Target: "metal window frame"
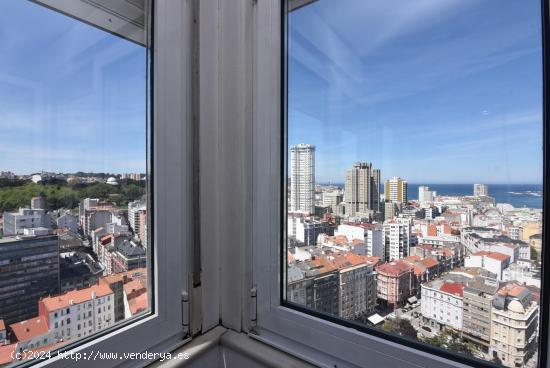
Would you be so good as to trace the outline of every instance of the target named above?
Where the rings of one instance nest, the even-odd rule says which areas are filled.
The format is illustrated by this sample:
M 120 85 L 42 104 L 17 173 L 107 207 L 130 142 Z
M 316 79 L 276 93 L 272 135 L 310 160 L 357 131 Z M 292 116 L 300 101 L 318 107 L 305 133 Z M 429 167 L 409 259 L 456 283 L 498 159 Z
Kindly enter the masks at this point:
M 192 10 L 189 2 L 157 0 L 153 2 L 152 33 L 153 39 L 150 55 L 150 70 L 153 76 L 149 80 L 150 85 L 148 134 L 149 138 L 148 169 L 154 179 L 148 190 L 152 208 L 152 250 L 151 255 L 152 269 L 152 311 L 142 316 L 125 321 L 107 330 L 78 341 L 58 351 L 81 354 L 82 360 L 62 359 L 55 352 L 49 360 L 23 362 L 20 366 L 32 365 L 38 367 L 69 367 L 77 364 L 83 367 L 127 367 L 146 366 L 151 358 L 140 360 L 123 360 L 122 353 L 163 352 L 173 350 L 190 340 L 187 326 L 183 326 L 184 320 L 189 318 L 189 306 L 182 302 L 182 294 L 188 289 L 188 285 L 193 236 L 193 181 L 193 131 L 191 115 L 191 48 Z M 119 353 L 119 360 L 99 360 L 97 353 Z
M 257 288 L 257 326 L 251 330 L 250 336 L 323 367 L 444 367 L 500 367 L 495 364 L 474 359 L 466 359 L 461 356 L 423 344 L 397 337 L 285 302 L 283 297 L 285 276 L 284 267 L 286 255 L 282 248 L 285 231 L 284 201 L 286 201 L 286 75 L 286 18 L 285 1 L 267 0 L 257 2 L 255 11 L 256 23 L 254 42 L 254 89 L 256 93 L 254 121 L 253 152 L 253 196 L 254 200 L 252 217 L 253 269 L 253 283 Z M 544 67 L 544 219 L 549 212 L 547 185 L 550 173 L 546 168 L 548 153 L 546 145 L 548 135 L 547 122 L 549 118 L 550 102 L 547 91 L 550 81 L 550 9 L 548 0 L 542 0 Z M 539 347 L 539 367 L 550 367 L 547 357 L 549 313 L 541 313 Z M 544 285 L 542 291 L 541 311 L 548 311 L 550 294 Z M 550 252 L 543 252 L 543 269 L 550 266 Z M 550 272 L 543 272 L 543 285 L 550 284 Z M 545 248 L 549 246 L 547 237 L 543 236 Z

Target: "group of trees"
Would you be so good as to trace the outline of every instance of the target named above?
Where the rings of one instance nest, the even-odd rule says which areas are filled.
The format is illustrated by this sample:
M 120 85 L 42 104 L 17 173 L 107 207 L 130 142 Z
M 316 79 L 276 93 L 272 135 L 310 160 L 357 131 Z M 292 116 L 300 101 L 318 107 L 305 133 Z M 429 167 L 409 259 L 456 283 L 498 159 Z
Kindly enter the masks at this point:
M 430 338 L 422 338 L 421 341 L 441 348 L 447 350 L 460 353 L 469 356 L 473 356 L 473 352 L 475 348 L 473 344 L 469 342 L 465 342 L 461 337 L 459 332 L 450 330 L 444 330 L 443 332 Z
M 396 318 L 392 319 L 386 319 L 382 327 L 383 330 L 390 333 L 418 340 L 431 345 L 439 347 L 443 349 L 464 354 L 468 356 L 473 356 L 473 351 L 476 349 L 472 343 L 466 342 L 462 339 L 459 332 L 451 330 L 444 330 L 439 334 L 429 338 L 427 337 L 417 337 L 417 332 L 413 325 L 408 320 L 400 318 Z
M 382 325 L 382 329 L 386 332 L 406 337 L 416 339 L 417 337 L 417 332 L 414 327 L 409 320 L 400 318 L 395 318 L 391 319 L 386 319 Z
M 69 184 L 65 182 L 37 184 L 32 182 L 18 182 L 19 185 L 13 185 L 13 181 L 7 185 L 0 181 L 0 213 L 6 211 L 14 211 L 21 207 L 29 207 L 31 198 L 35 196 L 45 196 L 47 209 L 52 210 L 63 208 L 71 209 L 77 207 L 80 201 L 85 198 L 98 198 L 104 200 L 109 200 L 119 206 L 126 206 L 128 202 L 141 198 L 145 193 L 145 182 L 126 179 L 119 181 L 119 185 L 115 186 L 102 183 L 95 183 L 87 184 L 81 183 Z

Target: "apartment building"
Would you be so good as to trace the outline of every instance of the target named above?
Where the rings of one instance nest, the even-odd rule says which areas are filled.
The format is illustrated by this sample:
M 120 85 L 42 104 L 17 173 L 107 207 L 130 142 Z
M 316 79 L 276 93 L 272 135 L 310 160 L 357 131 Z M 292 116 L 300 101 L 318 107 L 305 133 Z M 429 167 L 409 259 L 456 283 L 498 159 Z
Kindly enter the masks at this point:
M 407 299 L 412 296 L 413 282 L 413 266 L 402 260 L 398 260 L 380 265 L 376 267 L 377 277 L 377 297 L 385 305 L 394 309 L 400 307 L 405 304 Z
M 410 254 L 411 238 L 411 228 L 409 222 L 403 221 L 392 220 L 384 223 L 383 228 L 384 250 L 384 260 L 389 261 L 400 259 L 406 257 Z
M 355 320 L 364 317 L 368 314 L 373 312 L 376 305 L 376 275 L 373 265 L 366 262 L 365 257 L 358 256 L 350 253 L 339 257 L 333 262 L 338 269 L 339 285 L 339 293 L 338 316 L 347 319 Z
M 499 287 L 499 282 L 495 279 L 478 276 L 467 282 L 463 290 L 463 324 L 462 328 L 463 334 L 463 338 L 473 343 L 478 349 L 484 353 L 488 353 L 490 348 L 491 332 L 492 301 Z
M 365 254 L 368 256 L 375 256 L 384 259 L 384 248 L 383 233 L 382 229 L 376 226 L 369 224 L 351 225 L 346 224 L 342 225 L 339 225 L 334 235 L 344 235 L 350 241 L 355 239 L 360 240 L 365 244 Z
M 72 291 L 62 295 L 44 298 L 40 300 L 38 304 L 39 316 L 47 321 L 51 334 L 56 341 L 84 337 L 112 326 L 115 322 L 114 295 L 113 291 L 106 284 L 101 284 L 84 289 Z
M 505 367 L 518 367 L 523 366 L 536 350 L 536 345 L 538 333 L 538 326 L 539 306 L 529 289 L 518 284 L 509 284 L 504 287 L 499 289 L 492 302 L 491 323 L 491 340 L 490 347 L 492 356 L 498 358 Z
M 384 191 L 385 197 L 385 202 L 397 202 L 405 204 L 408 202 L 408 182 L 399 177 L 393 177 L 385 181 Z
M 20 208 L 18 212 L 3 212 L 3 232 L 4 236 L 23 235 L 25 229 L 40 228 L 51 228 L 51 218 L 44 209 L 36 209 Z
M 99 283 L 107 285 L 113 292 L 115 322 L 125 319 L 126 305 L 124 285 L 135 280 L 140 280 L 144 286 L 147 284 L 147 268 L 139 268 L 131 271 L 114 274 L 100 278 Z
M 42 316 L 39 316 L 25 320 L 9 325 L 11 332 L 11 339 L 16 345 L 16 351 L 20 352 L 28 350 L 34 350 L 53 344 L 58 341 L 54 337 L 49 328 L 47 319 Z
M 142 201 L 139 200 L 128 203 L 128 222 L 130 227 L 134 232 L 134 234 L 139 234 L 141 230 L 142 225 L 141 220 L 144 218 L 139 215 L 146 213 L 147 204 Z
M 464 261 L 464 266 L 468 268 L 469 267 L 480 267 L 485 269 L 490 272 L 496 274 L 498 279 L 502 281 L 502 273 L 505 268 L 510 264 L 510 256 L 499 252 L 479 251 L 466 257 Z
M 380 170 L 373 168 L 372 163 L 360 162 L 356 162 L 352 168 L 346 171 L 345 182 L 345 190 L 346 214 L 350 216 L 370 216 L 375 213 L 380 211 Z

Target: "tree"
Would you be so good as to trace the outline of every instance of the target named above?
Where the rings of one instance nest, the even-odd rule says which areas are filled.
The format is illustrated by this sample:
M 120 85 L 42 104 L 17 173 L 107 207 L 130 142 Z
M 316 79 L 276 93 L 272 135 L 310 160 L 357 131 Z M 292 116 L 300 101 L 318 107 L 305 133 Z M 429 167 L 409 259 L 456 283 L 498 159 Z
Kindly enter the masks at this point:
M 410 322 L 409 320 L 398 318 L 393 319 L 387 319 L 384 323 L 382 327 L 385 331 L 402 336 L 411 338 L 416 339 L 417 337 L 417 332 Z

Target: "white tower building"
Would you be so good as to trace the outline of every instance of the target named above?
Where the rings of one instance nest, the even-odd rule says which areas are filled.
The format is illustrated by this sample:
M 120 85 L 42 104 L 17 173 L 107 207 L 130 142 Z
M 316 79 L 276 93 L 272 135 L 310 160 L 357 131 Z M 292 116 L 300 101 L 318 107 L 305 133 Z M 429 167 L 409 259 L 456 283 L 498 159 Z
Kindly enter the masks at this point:
M 315 209 L 315 146 L 307 144 L 299 144 L 290 148 L 290 211 L 297 212 L 314 213 Z

